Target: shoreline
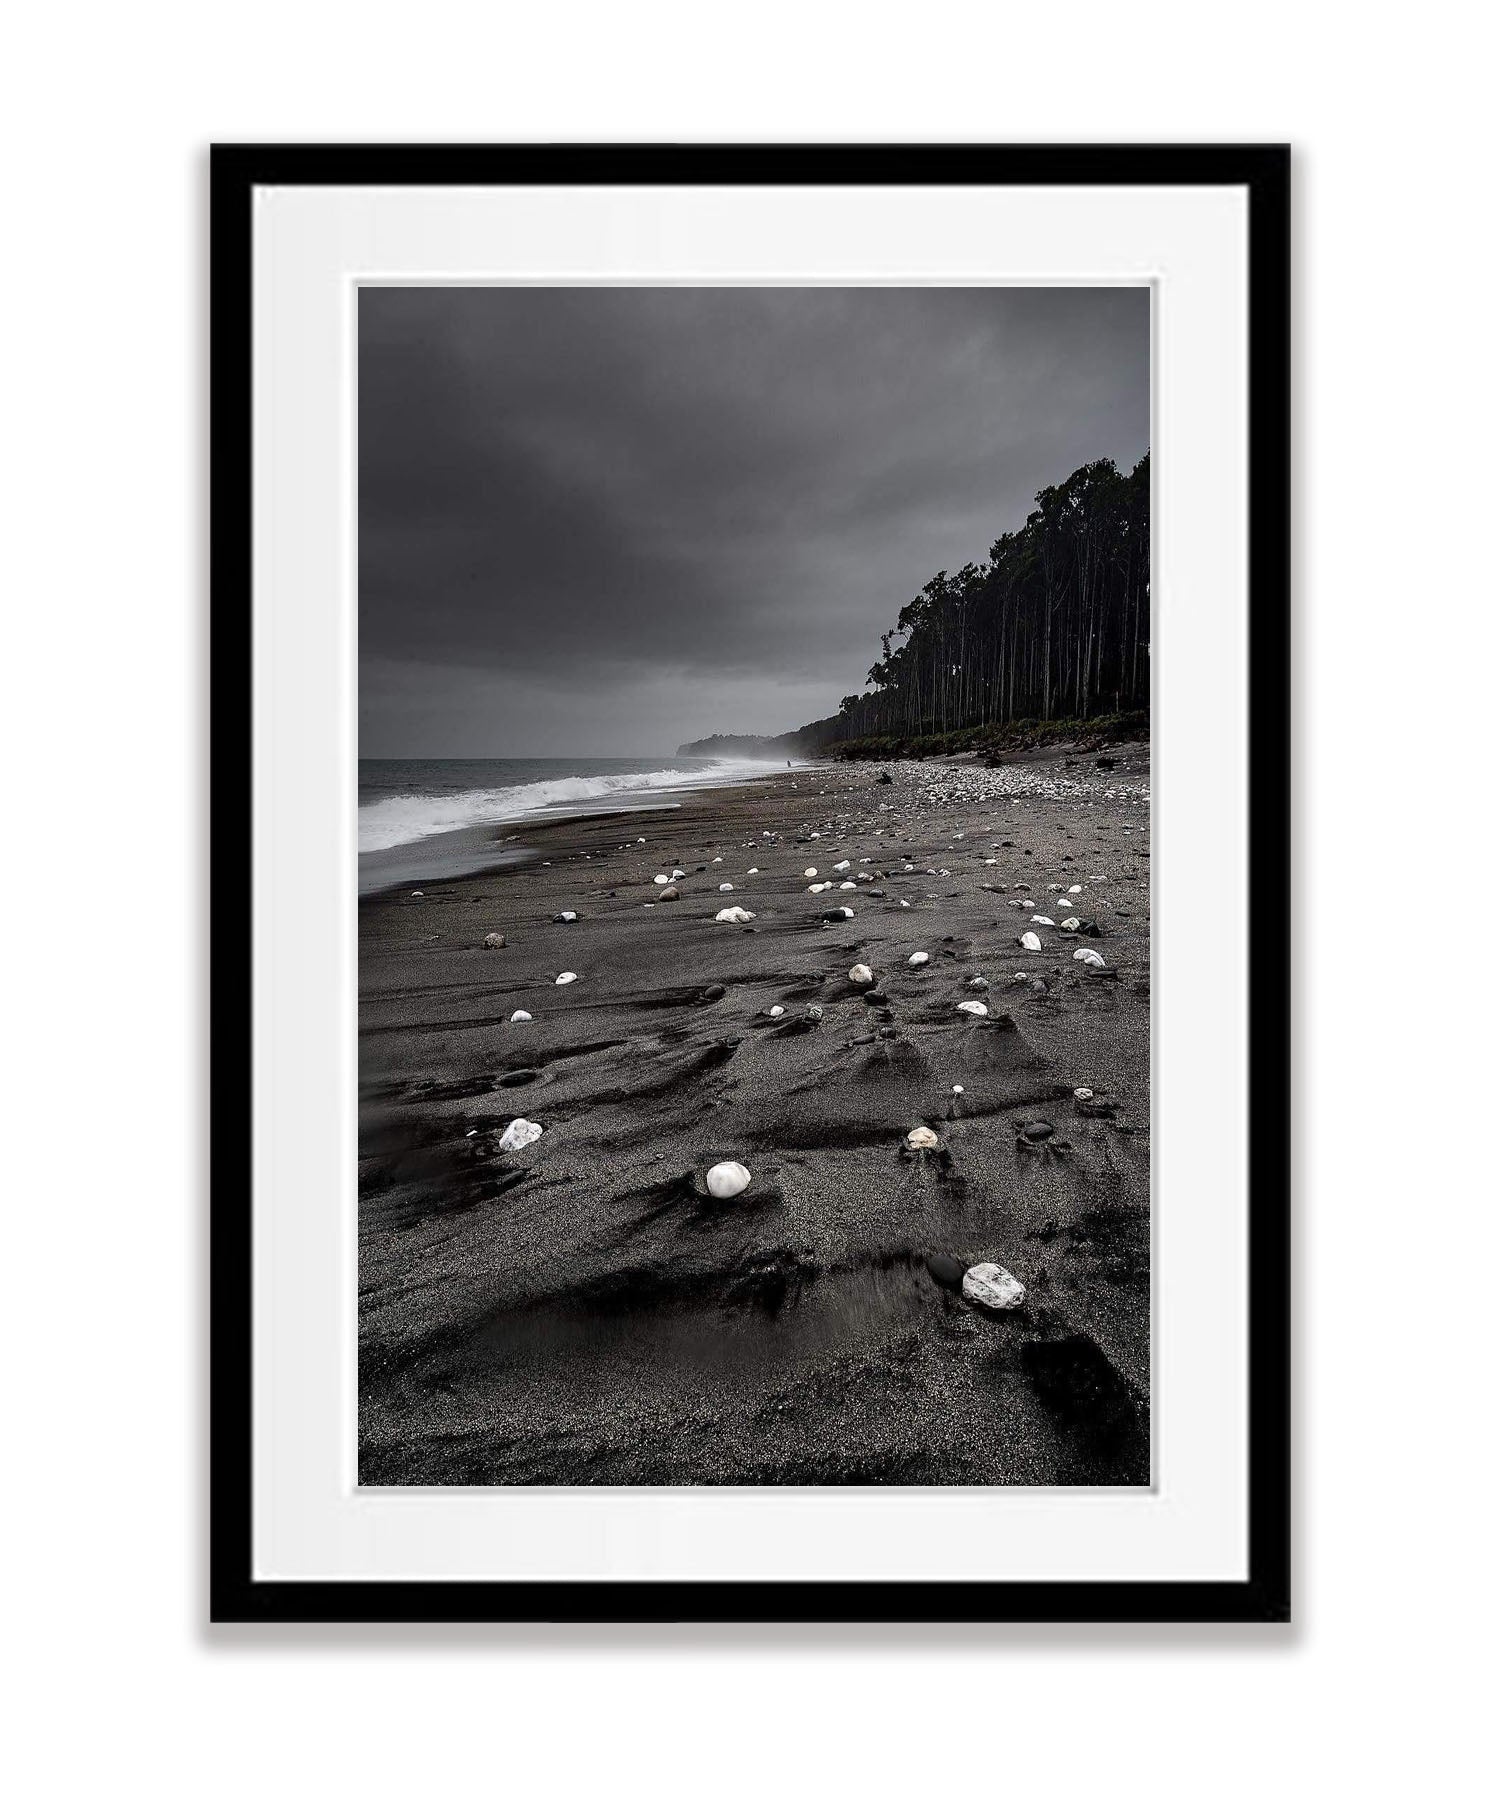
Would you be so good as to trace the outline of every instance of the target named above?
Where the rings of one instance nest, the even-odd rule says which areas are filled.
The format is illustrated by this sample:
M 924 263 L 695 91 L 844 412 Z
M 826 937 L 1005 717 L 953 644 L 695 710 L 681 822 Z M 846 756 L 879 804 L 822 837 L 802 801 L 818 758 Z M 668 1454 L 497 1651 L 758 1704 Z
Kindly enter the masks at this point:
M 765 775 L 697 788 L 634 790 L 643 796 L 634 804 L 603 805 L 566 811 L 522 813 L 427 835 L 376 850 L 358 852 L 358 890 L 360 901 L 400 889 L 409 882 L 457 879 L 499 870 L 517 860 L 516 854 L 506 854 L 505 845 L 516 844 L 521 857 L 527 854 L 521 838 L 558 826 L 674 811 L 692 799 L 760 786 L 762 781 L 793 772 L 776 768 Z
M 360 902 L 360 1480 L 376 1484 L 1117 1484 L 1149 1481 L 1149 747 L 1131 745 L 1103 772 L 1087 756 L 1036 755 L 1009 766 L 827 763 L 684 796 L 668 809 L 522 823 L 528 860 Z M 1097 921 L 1107 974 L 1086 974 L 1057 928 L 1040 955 L 1018 949 L 1016 937 L 1064 876 Z M 933 1279 L 928 1258 L 1002 1262 L 1029 1290 L 1018 1313 L 986 1316 Z M 753 1179 L 738 1201 L 712 1202 L 702 1176 L 719 1159 L 743 1162 Z M 803 870 L 846 860 L 855 888 L 809 896 Z M 498 1139 L 517 1116 L 543 1127 L 535 1142 L 501 1151 Z M 906 1151 L 904 1134 L 923 1122 L 939 1137 L 934 1151 Z M 847 980 L 856 960 L 876 970 L 874 1003 Z M 677 870 L 680 900 L 661 903 L 653 875 Z M 972 991 L 993 1008 L 984 1022 L 956 1011 Z M 713 922 L 732 903 L 756 915 L 743 926 Z M 856 916 L 828 925 L 821 913 L 846 901 Z M 1050 1124 L 1037 1149 L 1020 1131 Z

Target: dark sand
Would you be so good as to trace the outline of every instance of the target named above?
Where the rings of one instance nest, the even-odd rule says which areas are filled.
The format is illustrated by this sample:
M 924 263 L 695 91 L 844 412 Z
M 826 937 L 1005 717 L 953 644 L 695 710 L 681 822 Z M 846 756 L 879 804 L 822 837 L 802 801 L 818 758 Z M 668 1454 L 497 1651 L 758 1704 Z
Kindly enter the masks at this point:
M 1022 758 L 998 771 L 963 763 L 895 766 L 831 765 L 685 801 L 679 809 L 522 829 L 532 863 L 365 900 L 360 907 L 360 1479 L 371 1484 L 1117 1484 L 1149 1481 L 1149 752 L 1129 744 L 1106 771 L 1086 752 Z M 1005 1265 L 1027 1285 L 1023 1308 L 990 1315 L 937 1283 L 924 1260 L 935 1253 Z M 747 1164 L 754 1180 L 738 1200 L 708 1199 L 702 1174 L 722 1158 Z M 1054 882 L 1102 935 L 1073 937 L 1029 919 L 1068 917 Z M 497 1136 L 518 1115 L 544 1127 L 537 1143 L 501 1154 Z M 867 874 L 855 891 L 808 895 L 807 866 L 836 882 Z M 686 869 L 677 903 L 659 903 L 653 875 Z M 921 1122 L 938 1132 L 937 1151 L 907 1152 L 904 1135 Z M 876 971 L 876 1005 L 846 975 L 860 960 Z M 732 903 L 756 913 L 751 927 L 713 922 Z M 1072 959 L 1081 944 L 1105 956 L 1107 974 Z M 1041 1120 L 1055 1135 L 1033 1148 L 1021 1128 Z M 955 1010 L 968 997 L 989 1003 L 990 1022 Z M 833 904 L 853 905 L 852 921 L 821 922 Z M 1040 955 L 1015 944 L 1028 927 L 1044 940 Z

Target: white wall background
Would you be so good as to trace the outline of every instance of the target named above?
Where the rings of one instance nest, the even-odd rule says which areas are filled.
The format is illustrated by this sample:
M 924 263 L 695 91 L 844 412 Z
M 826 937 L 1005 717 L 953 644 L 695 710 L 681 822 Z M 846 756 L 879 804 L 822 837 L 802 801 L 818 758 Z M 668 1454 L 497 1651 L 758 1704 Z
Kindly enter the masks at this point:
M 15 1660 L 7 1746 L 24 1794 L 96 1794 L 131 1784 L 165 1796 L 643 1789 L 659 1794 L 909 1792 L 944 1781 L 1071 1796 L 1472 1793 L 1494 1772 L 1487 1741 L 1494 1586 L 1495 951 L 1496 417 L 1494 54 L 1479 7 L 1298 4 L 830 5 L 324 3 L 32 7 L 9 22 L 0 104 L 4 141 L 0 587 L 4 595 L 5 1107 L 6 1645 Z M 1297 148 L 1299 980 L 1297 1625 L 1292 1630 L 220 1631 L 202 1625 L 203 1087 L 204 145 L 211 139 L 1290 139 Z

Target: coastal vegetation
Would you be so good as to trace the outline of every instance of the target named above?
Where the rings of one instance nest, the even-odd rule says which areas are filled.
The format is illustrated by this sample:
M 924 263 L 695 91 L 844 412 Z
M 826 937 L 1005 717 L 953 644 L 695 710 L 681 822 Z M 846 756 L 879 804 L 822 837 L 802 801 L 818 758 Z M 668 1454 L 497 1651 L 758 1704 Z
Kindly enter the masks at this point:
M 681 746 L 681 754 L 949 755 L 959 749 L 996 750 L 1086 734 L 1104 741 L 1145 728 L 1150 690 L 1150 452 L 1125 474 L 1108 458 L 1089 463 L 1035 495 L 1035 507 L 1019 530 L 1000 534 L 983 562 L 934 574 L 881 637 L 882 654 L 867 674 L 864 692 L 843 697 L 838 713 L 773 739 L 712 738 Z

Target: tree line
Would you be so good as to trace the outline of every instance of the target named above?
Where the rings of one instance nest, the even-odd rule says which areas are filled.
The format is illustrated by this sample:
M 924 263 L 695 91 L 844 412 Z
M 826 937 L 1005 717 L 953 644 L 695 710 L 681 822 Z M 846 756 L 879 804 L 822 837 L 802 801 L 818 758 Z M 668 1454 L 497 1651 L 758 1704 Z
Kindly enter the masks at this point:
M 1043 488 L 1022 529 L 999 536 L 984 563 L 937 573 L 900 612 L 894 628 L 882 634 L 882 658 L 870 669 L 864 693 L 844 697 L 837 716 L 803 729 L 823 743 L 866 737 L 919 737 L 1027 720 L 1079 719 L 1144 710 L 1149 706 L 1150 596 L 1149 452 L 1125 475 L 1108 458 L 1086 464 L 1057 485 Z

